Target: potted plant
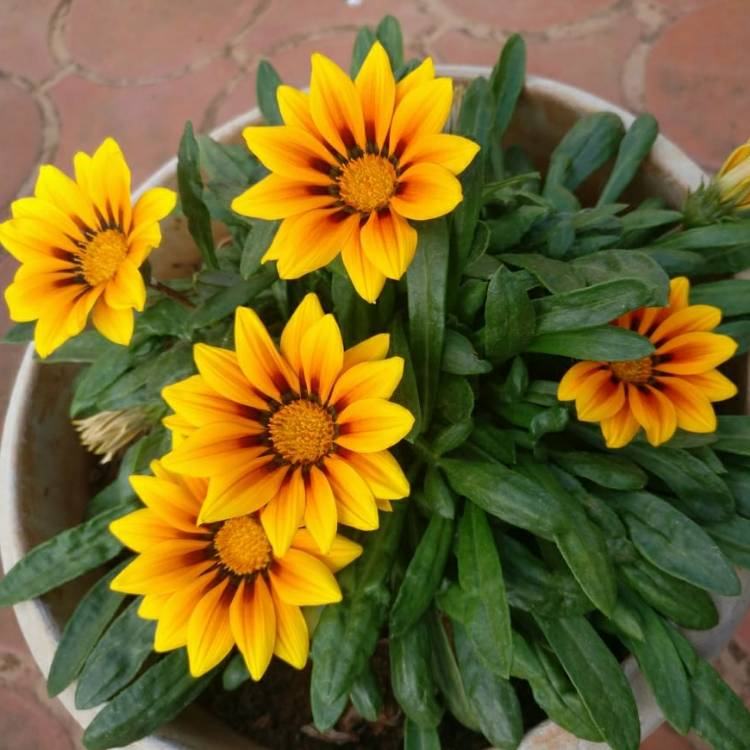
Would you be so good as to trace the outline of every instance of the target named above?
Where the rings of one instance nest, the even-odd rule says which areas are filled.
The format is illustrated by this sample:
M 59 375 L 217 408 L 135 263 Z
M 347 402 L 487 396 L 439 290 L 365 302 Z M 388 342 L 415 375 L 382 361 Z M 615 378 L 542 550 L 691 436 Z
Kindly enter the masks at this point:
M 748 266 L 745 149 L 735 152 L 721 176 L 701 187 L 696 169 L 666 143 L 638 174 L 657 137 L 655 122 L 573 107 L 534 82 L 523 98 L 525 50 L 521 38 L 511 37 L 491 74 L 457 82 L 435 74 L 429 61 L 404 64 L 398 25 L 390 18 L 358 35 L 350 79 L 326 58 L 314 56 L 310 96 L 281 85 L 268 64 L 259 70 L 258 98 L 266 125 L 250 124 L 243 144 L 224 144 L 186 129 L 176 161 L 155 182 L 175 176 L 181 206 L 150 269 L 144 262 L 175 199 L 167 187 L 151 185 L 131 204 L 124 159 L 111 140 L 91 157 L 77 155 L 75 183 L 48 169 L 41 174 L 35 197 L 18 203 L 0 238 L 23 264 L 6 298 L 19 324 L 9 338 L 34 341 L 44 365 L 27 356 L 4 438 L 4 474 L 16 481 L 10 528 L 25 532 L 3 542 L 4 562 L 38 542 L 0 584 L 0 603 L 9 604 L 44 594 L 45 604 L 20 604 L 19 616 L 66 620 L 49 672 L 50 693 L 72 689 L 78 709 L 99 707 L 83 738 L 90 749 L 137 742 L 197 703 L 147 746 L 248 746 L 200 711 L 209 710 L 265 746 L 299 746 L 304 740 L 418 748 L 480 743 L 513 749 L 545 716 L 577 737 L 628 750 L 655 724 L 647 700 L 636 702 L 625 672 L 646 683 L 664 717 L 682 733 L 694 728 L 717 748 L 742 748 L 750 716 L 679 629 L 731 628 L 747 604 L 735 566 L 748 564 L 747 419 L 731 408 L 736 386 L 717 369 L 743 351 L 748 331 L 745 281 L 729 277 Z M 71 417 L 89 449 L 115 461 L 93 473 L 71 437 Z M 201 257 L 190 274 L 169 275 L 196 247 Z M 96 570 L 72 598 L 56 587 Z M 558 121 L 572 127 L 556 146 L 523 132 L 559 136 Z M 302 702 L 309 693 L 310 717 L 289 716 Z M 530 748 L 552 724 L 522 740 Z M 712 403 L 729 404 L 717 420 Z

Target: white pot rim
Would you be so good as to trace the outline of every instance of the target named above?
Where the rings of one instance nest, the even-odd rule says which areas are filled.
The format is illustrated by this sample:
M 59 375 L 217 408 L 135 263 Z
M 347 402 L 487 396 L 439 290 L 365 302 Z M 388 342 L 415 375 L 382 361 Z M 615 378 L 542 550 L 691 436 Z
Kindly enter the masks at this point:
M 0 558 L 6 571 L 21 559 L 28 549 L 24 548 L 19 496 L 20 481 L 19 466 L 20 441 L 40 364 L 33 361 L 33 346 L 29 345 L 25 353 L 10 397 L 0 448 Z M 14 606 L 18 622 L 34 659 L 46 677 L 60 636 L 60 629 L 41 599 L 35 599 Z M 631 113 L 608 101 L 574 86 L 543 77 L 527 76 L 525 90 L 531 94 L 560 102 L 585 113 L 607 111 L 618 115 L 627 127 L 636 119 Z M 718 628 L 689 636 L 702 656 L 713 659 L 726 644 L 750 602 L 750 571 L 741 571 L 743 594 L 733 599 L 717 598 L 721 619 Z M 682 150 L 660 134 L 651 150 L 651 160 L 659 165 L 686 189 L 694 190 L 705 180 L 705 174 Z M 572 738 L 549 721 L 545 721 L 527 734 L 518 750 L 602 750 L 605 745 Z M 134 750 L 184 750 L 197 745 L 191 744 L 188 724 L 200 718 L 199 711 L 191 709 L 198 717 L 185 715 L 158 733 L 130 745 Z M 637 695 L 643 739 L 661 724 L 663 718 L 631 656 L 624 667 Z M 224 140 L 261 117 L 257 107 L 236 117 L 212 131 L 211 136 L 217 140 Z M 147 178 L 134 193 L 134 199 L 150 188 L 164 184 L 176 173 L 177 158 L 172 158 Z M 465 79 L 488 75 L 491 69 L 486 66 L 458 65 L 437 65 L 438 74 Z M 98 709 L 80 710 L 74 706 L 74 690 L 72 686 L 59 695 L 61 701 L 83 728 L 90 723 Z M 249 749 L 253 743 L 247 739 L 218 728 L 217 746 L 227 750 Z

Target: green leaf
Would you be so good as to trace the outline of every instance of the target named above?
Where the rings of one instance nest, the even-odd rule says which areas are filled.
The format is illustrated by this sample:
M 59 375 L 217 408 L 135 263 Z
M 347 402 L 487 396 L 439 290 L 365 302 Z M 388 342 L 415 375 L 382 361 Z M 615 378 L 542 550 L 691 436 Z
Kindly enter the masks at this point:
M 715 306 L 721 309 L 724 317 L 729 317 L 750 314 L 750 280 L 744 279 L 726 279 L 709 283 L 705 283 L 693 286 L 690 291 L 690 304 L 703 304 Z
M 392 637 L 401 635 L 414 626 L 428 608 L 441 580 L 450 549 L 453 535 L 453 522 L 436 514 L 431 517 L 428 525 L 408 565 L 391 610 L 390 615 L 389 630 Z M 436 469 L 431 469 L 433 480 L 440 479 Z
M 407 717 L 404 723 L 404 750 L 441 750 L 441 744 L 438 730 L 434 728 L 424 729 L 412 721 Z
M 442 362 L 442 370 L 450 374 L 459 375 L 471 375 L 486 374 L 492 370 L 492 365 L 486 360 L 480 358 L 470 340 L 463 335 L 451 329 L 446 328 Z
M 745 568 L 750 568 L 750 520 L 736 515 L 724 522 L 704 525 L 704 528 L 717 543 L 721 549 L 732 562 Z
M 245 305 L 252 300 L 261 292 L 269 287 L 276 277 L 270 269 L 264 268 L 247 280 L 243 281 L 239 280 L 231 286 L 225 288 L 210 297 L 191 313 L 188 323 L 191 329 L 203 329 L 229 316 L 233 316 L 237 307 Z
M 111 590 L 110 583 L 130 559 L 115 568 L 95 583 L 79 602 L 66 624 L 55 652 L 47 679 L 47 692 L 50 697 L 57 695 L 75 680 L 92 650 L 124 600 L 126 595 Z
M 647 606 L 641 604 L 638 608 L 645 636 L 640 640 L 625 637 L 623 641 L 628 649 L 635 657 L 667 721 L 683 735 L 690 730 L 692 718 L 692 701 L 689 680 L 681 659 L 667 630 L 668 626 Z
M 125 746 L 148 735 L 171 720 L 196 699 L 211 681 L 218 668 L 211 671 L 196 679 L 189 675 L 186 649 L 179 649 L 168 655 L 152 666 L 101 710 L 85 730 L 83 739 L 86 750 L 105 750 L 109 748 Z
M 619 492 L 607 494 L 607 500 L 619 510 L 629 530 L 630 538 L 644 557 L 657 567 L 674 576 L 702 588 L 727 596 L 735 596 L 741 591 L 741 585 L 732 567 L 707 533 L 698 525 L 670 504 L 655 495 L 645 492 Z
M 264 119 L 268 125 L 281 125 L 283 122 L 279 109 L 277 98 L 277 88 L 282 82 L 276 70 L 267 60 L 264 59 L 259 62 L 256 79 L 256 96 L 258 104 Z
M 15 323 L 8 329 L 2 339 L 2 343 L 27 343 L 33 341 L 36 321 Z
M 442 428 L 436 433 L 431 443 L 431 450 L 437 456 L 441 456 L 455 450 L 465 443 L 472 433 L 474 428 L 473 419 L 469 418 L 459 422 L 455 423 Z
M 537 335 L 546 333 L 590 328 L 610 322 L 627 312 L 646 305 L 651 296 L 651 290 L 641 282 L 631 279 L 619 279 L 560 294 L 555 294 L 540 298 L 534 302 Z
M 250 674 L 247 668 L 244 657 L 241 653 L 236 652 L 229 660 L 222 672 L 222 686 L 225 691 L 234 691 L 251 678 Z
M 192 122 L 187 122 L 179 145 L 177 169 L 177 183 L 181 208 L 187 219 L 188 229 L 196 244 L 207 267 L 214 269 L 218 268 L 212 232 L 210 215 L 207 207 L 203 200 L 203 185 L 200 173 L 198 144 L 193 133 Z
M 383 695 L 381 686 L 370 664 L 366 664 L 353 684 L 350 695 L 352 703 L 359 715 L 369 722 L 377 722 L 383 706 Z
M 546 198 L 554 186 L 562 186 L 573 191 L 587 177 L 613 156 L 624 134 L 624 128 L 620 119 L 617 115 L 605 111 L 584 116 L 574 124 L 551 154 L 549 168 L 543 194 Z
M 130 350 L 120 347 L 110 355 L 100 357 L 85 371 L 76 384 L 70 408 L 70 417 L 75 418 L 88 415 L 92 411 L 98 395 L 120 377 L 132 365 L 134 357 Z
M 686 450 L 662 446 L 655 448 L 644 444 L 632 443 L 620 452 L 637 463 L 665 484 L 678 496 L 685 511 L 690 515 L 700 520 L 709 521 L 720 521 L 729 516 L 734 510 L 734 499 L 726 484 L 722 479 L 707 468 L 705 464 Z
M 403 66 L 404 62 L 403 38 L 400 23 L 393 15 L 386 15 L 380 22 L 377 27 L 375 32 L 377 39 L 383 46 L 388 54 L 391 64 L 392 70 L 397 70 Z
M 390 355 L 403 357 L 404 363 L 404 370 L 401 380 L 394 393 L 393 400 L 407 409 L 414 417 L 414 424 L 410 432 L 405 438 L 408 442 L 412 442 L 422 433 L 422 413 L 416 373 L 408 340 L 404 331 L 400 316 L 394 316 L 390 329 Z
M 716 434 L 718 441 L 711 446 L 718 451 L 743 456 L 750 456 L 750 417 L 743 415 L 720 415 L 718 419 Z
M 480 661 L 494 674 L 507 678 L 510 673 L 512 662 L 512 643 L 510 617 L 501 563 L 487 519 L 483 510 L 472 503 L 467 503 L 458 528 L 458 539 L 456 553 L 458 564 L 458 575 L 461 588 L 472 596 L 475 605 L 464 621 L 468 635 L 475 647 Z
M 434 728 L 439 725 L 443 711 L 436 698 L 436 687 L 430 667 L 431 652 L 430 637 L 426 623 L 420 620 L 409 629 L 398 636 L 391 635 L 389 643 L 391 688 L 398 703 L 408 718 L 424 729 Z
M 138 598 L 132 602 L 110 625 L 85 662 L 76 686 L 75 699 L 76 708 L 81 709 L 91 708 L 105 701 L 114 695 L 134 678 L 153 649 L 156 621 L 141 618 L 137 613 L 142 600 Z
M 654 347 L 648 339 L 632 331 L 615 326 L 608 325 L 584 329 L 538 335 L 531 340 L 527 347 L 527 351 L 564 356 L 582 360 L 620 361 L 643 358 L 653 353 Z
M 715 333 L 725 335 L 731 337 L 738 345 L 732 357 L 737 357 L 747 353 L 750 349 L 750 320 L 735 320 L 723 323 L 714 330 Z M 744 449 L 750 451 L 750 448 Z
M 43 363 L 70 362 L 94 362 L 122 351 L 122 347 L 106 339 L 97 330 L 86 330 L 65 342 L 61 347 L 53 352 L 45 359 Z M 144 316 L 138 318 L 139 323 Z
M 636 490 L 641 489 L 646 485 L 647 477 L 644 471 L 636 464 L 622 456 L 582 451 L 560 451 L 554 453 L 554 461 L 567 471 L 575 475 L 589 480 L 603 487 L 619 490 Z
M 454 423 L 460 422 L 471 417 L 474 410 L 474 393 L 469 381 L 464 377 L 447 375 L 442 377 L 439 385 L 435 408 L 437 413 L 449 422 Z
M 620 566 L 619 570 L 627 583 L 652 607 L 679 625 L 690 629 L 705 630 L 714 627 L 718 622 L 718 614 L 712 599 L 705 591 L 663 572 L 644 560 L 638 559 Z
M 568 519 L 556 499 L 536 483 L 498 463 L 467 461 L 455 459 L 441 459 L 441 465 L 452 487 L 458 494 L 466 497 L 485 511 L 509 523 L 526 529 L 544 538 L 551 538 L 560 531 L 568 527 Z
M 718 224 L 691 229 L 672 234 L 651 246 L 653 250 L 664 251 L 684 251 L 726 248 L 741 245 L 747 245 L 750 228 L 750 220 L 745 220 Z
M 429 467 L 425 473 L 424 488 L 424 496 L 425 502 L 431 513 L 433 513 L 445 519 L 453 519 L 455 515 L 455 505 L 456 501 L 454 496 L 447 484 L 440 470 L 435 467 Z
M 583 617 L 553 619 L 535 618 L 579 694 L 591 717 L 606 741 L 615 750 L 637 750 L 640 742 L 640 726 L 637 707 L 631 690 L 617 660 L 592 627 Z
M 116 556 L 122 548 L 122 544 L 107 530 L 110 522 L 132 510 L 132 504 L 122 504 L 77 526 L 69 528 L 35 547 L 7 573 L 0 583 L 0 606 L 8 606 L 43 594 L 79 576 Z
M 499 60 L 493 68 L 490 78 L 490 87 L 496 103 L 493 138 L 500 141 L 508 126 L 515 110 L 516 104 L 524 85 L 525 80 L 526 48 L 523 38 L 517 34 L 512 34 L 504 44 Z
M 658 123 L 651 114 L 642 114 L 637 117 L 628 130 L 620 143 L 615 164 L 603 189 L 596 204 L 600 206 L 614 202 L 619 198 L 625 188 L 629 185 L 643 161 L 649 153 L 658 134 Z
M 162 297 L 144 311 L 136 320 L 137 331 L 139 335 L 158 336 L 184 336 L 186 332 L 186 323 L 189 313 L 188 309 L 183 305 L 175 300 L 167 297 Z
M 366 26 L 362 26 L 357 33 L 354 44 L 350 69 L 350 74 L 353 80 L 356 77 L 370 50 L 376 40 L 376 36 L 372 29 Z
M 253 219 L 243 245 L 239 271 L 243 279 L 248 279 L 261 268 L 261 260 L 270 246 L 280 225 L 280 221 L 266 221 Z
M 533 306 L 523 286 L 518 280 L 505 266 L 501 266 L 490 280 L 485 303 L 485 317 L 484 342 L 485 356 L 494 364 L 499 364 L 524 351 L 534 335 L 535 327 L 535 316 Z
M 434 407 L 439 380 L 444 338 L 449 247 L 447 225 L 443 218 L 423 223 L 420 228 L 418 244 L 415 256 L 407 272 L 407 288 L 409 319 L 409 339 L 414 369 L 419 390 L 423 432 L 429 427 Z
M 507 253 L 499 256 L 500 260 L 512 266 L 522 268 L 533 274 L 545 288 L 554 293 L 564 293 L 586 286 L 585 276 L 577 271 L 572 263 L 556 260 L 542 255 L 531 253 Z

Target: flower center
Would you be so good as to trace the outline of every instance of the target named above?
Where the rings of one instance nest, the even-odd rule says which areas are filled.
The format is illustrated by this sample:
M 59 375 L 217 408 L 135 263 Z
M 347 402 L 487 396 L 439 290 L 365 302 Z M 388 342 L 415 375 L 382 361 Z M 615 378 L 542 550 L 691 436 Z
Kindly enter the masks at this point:
M 609 366 L 614 375 L 621 381 L 638 384 L 642 384 L 648 382 L 651 377 L 653 369 L 651 357 L 645 357 L 637 360 L 610 362 Z
M 256 519 L 249 516 L 244 516 L 224 521 L 216 533 L 213 540 L 214 548 L 222 565 L 232 573 L 240 576 L 252 574 L 266 569 L 272 561 L 272 549 L 264 530 L 261 525 Z
M 127 255 L 128 248 L 126 239 L 122 232 L 116 229 L 107 229 L 95 235 L 86 246 L 79 260 L 82 275 L 88 285 L 92 287 L 110 280 L 116 273 L 121 263 Z
M 387 159 L 381 156 L 373 154 L 366 154 L 346 163 L 342 168 L 341 174 L 338 178 L 339 193 L 342 200 L 351 207 L 361 212 L 368 212 L 386 206 L 395 191 L 397 183 L 397 175 L 393 164 Z
M 285 460 L 293 464 L 308 464 L 317 462 L 332 449 L 334 434 L 334 423 L 331 413 L 320 405 L 307 399 L 298 399 L 283 406 L 274 413 L 269 421 L 268 428 L 273 448 Z

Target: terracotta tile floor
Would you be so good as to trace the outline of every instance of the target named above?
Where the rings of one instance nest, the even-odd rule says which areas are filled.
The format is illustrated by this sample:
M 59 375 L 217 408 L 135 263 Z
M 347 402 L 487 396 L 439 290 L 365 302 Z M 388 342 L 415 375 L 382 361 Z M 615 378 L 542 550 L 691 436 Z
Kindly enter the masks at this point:
M 440 62 L 493 64 L 502 40 L 514 30 L 526 34 L 530 71 L 573 83 L 636 111 L 649 110 L 659 118 L 663 131 L 710 171 L 718 168 L 725 154 L 750 135 L 747 72 L 750 67 L 750 32 L 746 0 L 424 0 L 413 2 L 382 0 L 86 0 L 3 0 L 0 15 L 0 219 L 5 217 L 10 200 L 31 190 L 39 163 L 54 162 L 68 170 L 75 149 L 92 149 L 108 134 L 122 143 L 137 183 L 173 154 L 183 123 L 188 117 L 203 132 L 254 105 L 254 75 L 259 59 L 267 56 L 290 84 L 306 84 L 310 51 L 317 49 L 347 63 L 356 28 L 392 12 L 400 15 L 411 54 L 430 54 Z M 62 750 L 79 747 L 79 732 L 56 701 L 47 700 L 41 677 L 30 658 L 10 612 L 0 610 L 0 750 Z M 737 689 L 750 699 L 750 619 L 718 662 Z M 0 413 L 4 410 L 19 353 L 9 347 L 0 350 Z M 663 730 L 642 745 L 649 750 L 686 750 L 700 745 Z M 0 286 L 7 284 L 15 266 L 8 256 L 0 258 Z

